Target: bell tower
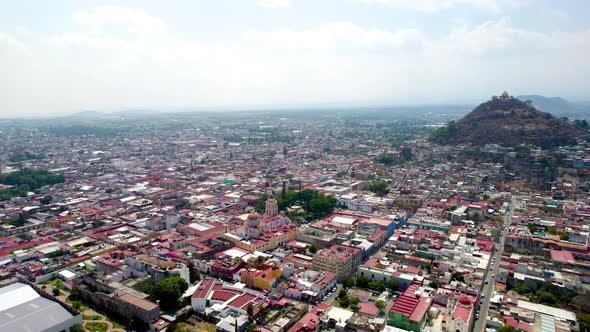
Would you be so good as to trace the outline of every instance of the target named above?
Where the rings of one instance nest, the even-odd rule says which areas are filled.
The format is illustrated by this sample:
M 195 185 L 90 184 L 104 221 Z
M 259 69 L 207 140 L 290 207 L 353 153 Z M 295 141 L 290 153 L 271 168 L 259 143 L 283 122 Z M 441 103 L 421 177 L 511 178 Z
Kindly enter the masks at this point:
M 271 191 L 266 202 L 264 215 L 267 217 L 270 217 L 278 215 L 278 207 L 277 202 L 272 191 Z

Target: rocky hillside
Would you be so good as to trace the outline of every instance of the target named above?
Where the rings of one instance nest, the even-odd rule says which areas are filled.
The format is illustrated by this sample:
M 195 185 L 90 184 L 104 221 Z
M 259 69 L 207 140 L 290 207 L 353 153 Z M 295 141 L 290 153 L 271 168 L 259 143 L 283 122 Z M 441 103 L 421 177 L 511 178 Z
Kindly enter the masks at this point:
M 524 143 L 532 144 L 547 148 L 575 144 L 578 137 L 582 137 L 588 134 L 586 122 L 578 121 L 575 124 L 555 117 L 548 113 L 537 110 L 530 104 L 504 93 L 500 96 L 481 104 L 463 118 L 456 122 L 452 122 L 446 127 L 440 128 L 433 133 L 431 139 L 441 144 L 471 144 L 475 145 L 496 144 L 504 146 L 514 146 Z

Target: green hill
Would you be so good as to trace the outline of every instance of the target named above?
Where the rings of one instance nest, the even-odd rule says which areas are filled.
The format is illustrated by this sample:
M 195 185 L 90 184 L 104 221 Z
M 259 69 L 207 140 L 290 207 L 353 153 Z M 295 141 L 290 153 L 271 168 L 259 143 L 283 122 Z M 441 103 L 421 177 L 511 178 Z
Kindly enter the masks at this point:
M 548 113 L 537 110 L 529 103 L 520 100 L 505 93 L 498 97 L 494 97 L 490 100 L 479 105 L 470 113 L 458 121 L 449 123 L 447 127 L 441 127 L 433 133 L 430 140 L 443 144 L 471 144 L 475 145 L 496 144 L 504 146 L 516 146 L 522 143 L 533 144 L 541 147 L 548 148 L 559 146 L 576 144 L 578 138 L 588 136 L 588 124 L 584 121 L 577 121 L 572 123 L 564 119 L 557 118 Z

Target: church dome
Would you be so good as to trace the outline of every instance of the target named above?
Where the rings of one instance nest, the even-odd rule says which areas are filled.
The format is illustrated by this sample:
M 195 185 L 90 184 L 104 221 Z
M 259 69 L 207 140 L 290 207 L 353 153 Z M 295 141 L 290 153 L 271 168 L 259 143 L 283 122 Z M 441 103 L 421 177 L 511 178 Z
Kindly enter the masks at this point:
M 260 215 L 258 213 L 254 212 L 250 214 L 249 214 L 247 218 L 249 219 L 247 220 L 256 220 L 260 219 Z
M 462 296 L 459 298 L 459 302 L 464 305 L 470 305 L 472 304 L 472 300 L 468 297 L 466 296 Z

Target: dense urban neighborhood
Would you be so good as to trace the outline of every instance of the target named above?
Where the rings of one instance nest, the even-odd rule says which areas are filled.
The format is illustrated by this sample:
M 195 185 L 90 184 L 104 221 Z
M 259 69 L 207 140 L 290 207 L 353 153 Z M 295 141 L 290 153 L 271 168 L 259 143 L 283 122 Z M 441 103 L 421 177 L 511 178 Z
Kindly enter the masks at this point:
M 418 109 L 409 117 L 384 110 L 322 114 L 301 116 L 297 112 L 130 117 L 120 114 L 83 114 L 71 119 L 2 121 L 0 127 L 0 331 L 241 331 L 276 332 L 347 331 L 459 331 L 587 331 L 590 324 L 590 207 L 589 190 L 590 142 L 579 138 L 573 144 L 544 147 L 525 142 L 514 146 L 464 143 L 446 146 L 436 138 L 437 129 L 457 116 L 449 111 L 447 119 Z M 571 126 L 586 132 L 581 122 L 557 118 Z

